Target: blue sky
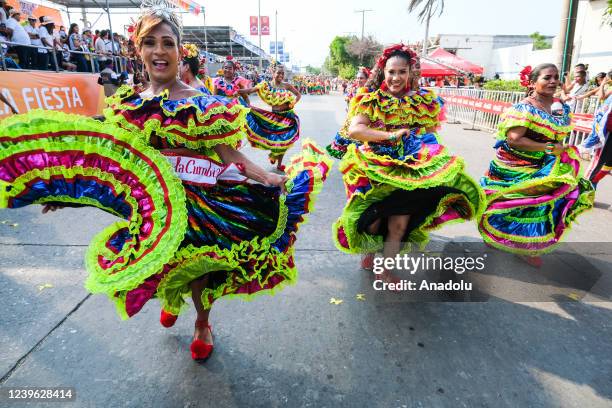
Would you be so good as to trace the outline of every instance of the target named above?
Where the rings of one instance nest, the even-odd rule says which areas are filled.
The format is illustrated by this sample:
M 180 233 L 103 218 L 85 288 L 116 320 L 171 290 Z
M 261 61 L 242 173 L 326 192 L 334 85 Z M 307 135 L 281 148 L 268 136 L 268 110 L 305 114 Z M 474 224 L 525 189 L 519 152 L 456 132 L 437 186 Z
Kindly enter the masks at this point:
M 277 9 L 279 17 L 278 25 L 279 41 L 285 40 L 285 48 L 291 55 L 293 64 L 320 66 L 328 52 L 328 45 L 336 35 L 361 34 L 361 14 L 353 11 L 357 9 L 373 9 L 366 14 L 365 33 L 373 35 L 379 41 L 385 44 L 401 41 L 413 42 L 424 37 L 424 28 L 413 15 L 407 13 L 408 0 L 351 0 L 261 0 L 261 15 L 270 15 L 272 36 L 263 37 L 262 48 L 269 50 L 268 42 L 274 39 L 274 14 Z M 432 19 L 430 34 L 529 34 L 536 31 L 548 35 L 556 35 L 559 30 L 562 0 L 446 0 L 443 16 Z M 219 1 L 196 0 L 205 6 L 207 13 L 207 25 L 230 25 L 257 45 L 258 38 L 249 36 L 249 15 L 257 15 L 257 0 L 233 0 Z M 184 25 L 202 25 L 202 17 L 184 16 Z M 126 24 L 129 19 L 122 14 L 113 18 L 113 23 Z M 103 27 L 106 19 L 102 18 L 96 26 Z

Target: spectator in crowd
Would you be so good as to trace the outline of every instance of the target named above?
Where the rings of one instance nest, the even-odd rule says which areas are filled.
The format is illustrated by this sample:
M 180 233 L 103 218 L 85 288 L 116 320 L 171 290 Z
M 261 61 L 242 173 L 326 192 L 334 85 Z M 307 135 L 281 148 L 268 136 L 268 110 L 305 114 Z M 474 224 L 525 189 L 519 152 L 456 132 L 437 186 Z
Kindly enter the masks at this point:
M 87 52 L 91 53 L 95 52 L 94 39 L 92 35 L 91 30 L 85 29 L 82 34 L 82 41 L 81 48 Z M 99 72 L 99 68 L 98 61 L 96 57 L 92 55 L 85 55 L 86 60 L 87 60 L 90 67 L 89 72 Z M 91 62 L 93 59 L 93 71 L 91 71 Z
M 600 88 L 602 84 L 603 83 L 607 80 L 605 72 L 601 72 L 596 75 L 592 85 L 590 85 L 589 90 L 585 93 L 576 97 L 575 99 L 579 101 L 590 97 L 596 95 Z
M 72 23 L 69 28 L 68 37 L 68 43 L 70 50 L 76 50 L 76 47 L 74 43 L 74 39 L 81 39 L 81 37 L 79 33 L 79 28 L 77 24 L 76 23 Z
M 589 85 L 586 78 L 586 71 L 578 71 L 574 73 L 574 79 L 572 83 L 569 92 L 562 90 L 561 97 L 562 101 L 568 104 L 572 112 L 579 111 L 582 107 L 582 101 L 575 99 L 578 97 L 586 93 L 589 89 Z
M 91 66 L 88 61 L 85 54 L 79 53 L 82 52 L 88 53 L 87 48 L 81 43 L 81 39 L 77 37 L 73 37 L 73 46 L 75 47 L 73 51 L 78 51 L 71 54 L 71 62 L 75 64 L 78 72 L 91 72 Z
M 60 26 L 58 32 L 58 34 L 60 41 L 65 40 L 68 36 L 65 30 L 65 28 L 64 26 Z
M 8 17 L 8 13 L 6 9 L 7 7 L 6 0 L 0 0 L 0 24 L 6 24 L 7 19 Z
M 96 54 L 103 54 L 100 56 L 98 58 L 100 69 L 103 69 L 103 62 L 107 62 L 108 58 L 104 56 L 109 54 L 109 49 L 108 44 L 110 44 L 109 35 L 109 30 L 101 30 L 100 35 L 96 41 L 94 46 Z
M 29 36 L 31 45 L 42 45 L 36 24 L 37 19 L 31 15 L 27 17 L 28 24 L 24 26 L 24 29 Z M 38 68 L 38 50 L 30 49 L 30 57 L 29 66 L 32 68 Z
M 38 30 L 40 40 L 42 45 L 46 47 L 52 48 L 54 47 L 53 32 L 55 25 L 53 21 L 49 17 L 45 16 L 42 16 L 38 18 L 40 23 Z M 37 68 L 43 70 L 47 70 L 49 66 L 49 62 L 50 54 L 48 49 L 44 48 L 38 48 L 38 61 Z
M 74 63 L 70 62 L 71 61 L 71 57 L 70 48 L 68 44 L 68 40 L 66 37 L 66 39 L 62 41 L 62 52 L 60 53 L 61 57 L 61 61 L 62 69 L 73 72 L 76 71 L 77 67 Z
M 24 28 L 20 23 L 21 13 L 15 9 L 11 9 L 10 13 L 6 23 L 6 28 L 9 29 L 11 34 L 10 41 L 17 44 L 12 47 L 18 56 L 20 66 L 25 69 L 31 69 L 31 48 L 27 47 L 31 44 L 30 38 Z

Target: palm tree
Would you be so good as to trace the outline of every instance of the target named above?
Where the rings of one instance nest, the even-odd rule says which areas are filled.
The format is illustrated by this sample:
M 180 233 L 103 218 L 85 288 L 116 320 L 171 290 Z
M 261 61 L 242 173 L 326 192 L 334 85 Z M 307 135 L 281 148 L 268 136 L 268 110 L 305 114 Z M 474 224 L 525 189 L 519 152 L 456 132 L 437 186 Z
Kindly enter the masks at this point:
M 442 13 L 444 8 L 444 0 L 410 0 L 408 7 L 408 12 L 411 13 L 415 11 L 420 6 L 422 6 L 418 14 L 418 18 L 421 23 L 425 22 L 425 37 L 423 42 L 422 53 L 423 55 L 427 55 L 427 47 L 429 32 L 429 27 L 431 16 L 437 13 L 439 17 Z

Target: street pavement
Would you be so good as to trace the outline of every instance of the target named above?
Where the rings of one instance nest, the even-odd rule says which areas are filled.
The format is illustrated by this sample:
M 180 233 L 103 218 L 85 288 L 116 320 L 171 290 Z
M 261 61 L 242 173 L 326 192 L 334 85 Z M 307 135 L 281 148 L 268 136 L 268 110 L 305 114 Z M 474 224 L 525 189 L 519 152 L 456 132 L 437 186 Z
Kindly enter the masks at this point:
M 474 276 L 478 293 L 445 293 L 434 299 L 420 299 L 418 294 L 374 292 L 371 274 L 359 269 L 359 258 L 336 251 L 331 236 L 331 224 L 340 214 L 346 198 L 336 162 L 308 222 L 299 232 L 296 255 L 300 281 L 273 297 L 261 296 L 252 301 L 220 300 L 210 314 L 215 338 L 215 352 L 205 364 L 193 363 L 188 350 L 193 330 L 194 310 L 180 317 L 175 327 L 166 330 L 158 324 L 159 303 L 150 301 L 141 313 L 127 321 L 121 321 L 108 298 L 86 293 L 83 257 L 90 239 L 115 218 L 94 209 L 66 209 L 42 216 L 38 206 L 15 210 L 0 210 L 0 387 L 74 387 L 77 400 L 50 406 L 85 407 L 554 407 L 612 407 L 612 271 L 612 251 L 609 227 L 612 222 L 612 179 L 601 182 L 595 209 L 582 216 L 567 236 L 570 245 L 544 258 L 544 267 L 535 270 L 514 257 L 491 251 L 486 272 Z M 302 137 L 310 137 L 323 146 L 329 142 L 344 119 L 344 101 L 338 94 L 325 96 L 304 96 L 297 109 L 302 125 Z M 462 125 L 448 124 L 440 131 L 446 144 L 466 160 L 469 173 L 480 178 L 492 155 L 493 137 L 490 133 L 464 130 Z M 438 251 L 486 252 L 474 222 L 445 227 L 433 233 L 431 247 Z M 250 158 L 268 168 L 265 152 L 245 149 Z M 47 406 L 52 403 L 16 403 L 3 400 L 0 406 Z

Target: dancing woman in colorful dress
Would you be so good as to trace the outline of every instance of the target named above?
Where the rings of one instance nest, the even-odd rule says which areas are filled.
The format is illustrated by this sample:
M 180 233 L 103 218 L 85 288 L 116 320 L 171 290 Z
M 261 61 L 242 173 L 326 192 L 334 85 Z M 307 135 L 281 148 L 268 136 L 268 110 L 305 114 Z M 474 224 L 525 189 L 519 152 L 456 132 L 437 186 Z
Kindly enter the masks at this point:
M 227 56 L 222 68 L 223 75 L 215 78 L 213 82 L 213 95 L 224 96 L 230 98 L 239 98 L 240 103 L 245 106 L 249 106 L 250 102 L 247 96 L 241 97 L 239 93 L 240 89 L 245 89 L 249 87 L 249 81 L 245 78 L 237 75 L 238 64 L 234 61 L 232 56 Z
M 292 85 L 284 81 L 285 75 L 284 65 L 276 63 L 273 67 L 273 76 L 272 81 L 262 81 L 257 86 L 239 91 L 240 95 L 245 96 L 257 92 L 262 101 L 271 106 L 271 112 L 252 106 L 251 111 L 247 116 L 248 131 L 247 138 L 253 147 L 270 151 L 269 156 L 270 164 L 276 164 L 278 171 L 285 171 L 285 166 L 281 163 L 286 152 L 300 137 L 300 121 L 293 108 L 301 98 L 299 91 Z
M 398 44 L 384 50 L 368 83 L 375 91 L 357 95 L 350 111 L 349 138 L 363 142 L 361 146 L 350 144 L 340 164 L 348 200 L 342 214 L 332 228 L 336 245 L 340 250 L 349 253 L 369 254 L 382 251 L 385 257 L 391 258 L 401 252 L 408 251 L 415 245 L 422 248 L 428 241 L 428 232 L 452 221 L 468 220 L 479 215 L 484 203 L 484 194 L 478 184 L 466 174 L 463 159 L 450 154 L 447 148 L 440 144 L 435 130 L 440 124 L 438 117 L 443 103 L 431 90 L 411 89 L 413 68 L 419 59 L 406 45 Z M 391 271 L 385 270 L 380 279 L 389 282 L 398 281 Z
M 538 267 L 543 263 L 539 255 L 552 250 L 558 245 L 577 216 L 592 207 L 594 195 L 591 182 L 581 177 L 581 165 L 576 148 L 562 145 L 564 140 L 572 130 L 570 108 L 553 97 L 560 83 L 558 69 L 554 64 L 542 64 L 532 70 L 528 67 L 522 71 L 522 84 L 529 89 L 527 97 L 507 110 L 503 115 L 498 131 L 495 156 L 481 182 L 487 197 L 487 206 L 479 221 L 479 230 L 485 242 L 492 247 L 517 254 L 532 266 Z
M 209 316 L 213 303 L 220 298 L 250 298 L 265 293 L 272 294 L 298 279 L 293 249 L 298 227 L 310 209 L 329 168 L 329 161 L 313 143 L 305 142 L 301 155 L 294 159 L 285 176 L 266 172 L 233 148 L 245 135 L 247 109 L 234 100 L 206 95 L 178 80 L 181 40 L 181 23 L 171 9 L 155 4 L 138 20 L 135 30 L 136 45 L 151 79 L 148 89 L 139 94 L 126 85 L 109 99 L 105 123 L 81 116 L 45 111 L 13 116 L 0 122 L 0 207 L 15 208 L 31 204 L 94 206 L 124 219 L 107 228 L 92 241 L 86 259 L 89 275 L 86 286 L 91 292 L 107 294 L 123 318 L 133 317 L 150 299 L 158 298 L 162 307 L 160 322 L 166 327 L 172 326 L 180 313 L 186 311 L 186 299 L 192 297 L 197 314 L 191 350 L 192 359 L 205 360 L 214 348 Z

